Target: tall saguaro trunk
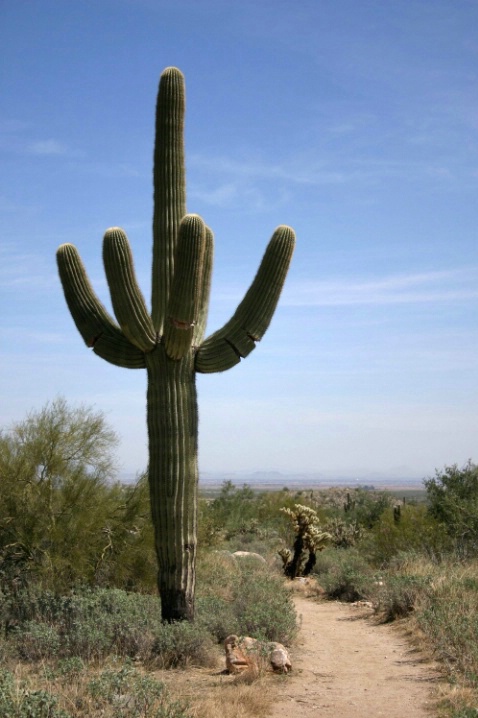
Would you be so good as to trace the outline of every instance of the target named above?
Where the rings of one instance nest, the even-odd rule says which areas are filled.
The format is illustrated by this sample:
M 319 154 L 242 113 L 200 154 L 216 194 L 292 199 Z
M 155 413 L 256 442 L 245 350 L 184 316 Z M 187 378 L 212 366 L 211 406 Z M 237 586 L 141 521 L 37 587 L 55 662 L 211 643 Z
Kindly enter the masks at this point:
M 193 356 L 191 351 L 180 361 L 170 360 L 161 345 L 147 357 L 148 380 L 147 413 L 149 444 L 149 481 L 152 513 L 155 530 L 155 544 L 160 570 L 158 574 L 158 586 L 164 610 L 167 606 L 167 620 L 175 620 L 185 618 L 192 619 L 194 615 L 194 595 L 195 581 L 197 485 L 198 481 L 197 442 L 198 415 Z
M 161 74 L 156 111 L 156 133 L 153 177 L 154 181 L 152 306 L 149 312 L 136 280 L 130 246 L 124 231 L 114 226 L 104 234 L 103 259 L 116 321 L 110 316 L 93 291 L 76 248 L 67 242 L 58 248 L 57 261 L 66 301 L 76 325 L 87 346 L 107 362 L 129 369 L 146 369 L 148 378 L 147 413 L 149 448 L 149 485 L 159 571 L 158 580 L 163 620 L 194 619 L 195 564 L 197 535 L 198 435 L 198 412 L 194 374 L 222 372 L 236 365 L 254 349 L 269 325 L 282 289 L 294 248 L 295 236 L 291 227 L 279 226 L 274 232 L 252 284 L 230 320 L 220 329 L 205 339 L 213 255 L 213 234 L 200 217 L 186 213 L 184 142 L 185 89 L 183 76 L 177 68 L 168 68 Z

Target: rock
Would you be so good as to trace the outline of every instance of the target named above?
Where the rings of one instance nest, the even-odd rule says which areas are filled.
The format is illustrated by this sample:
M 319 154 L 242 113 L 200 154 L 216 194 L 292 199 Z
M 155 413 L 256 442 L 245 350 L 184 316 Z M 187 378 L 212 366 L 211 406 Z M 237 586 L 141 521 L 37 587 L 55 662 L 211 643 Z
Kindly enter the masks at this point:
M 251 667 L 251 659 L 247 656 L 245 650 L 241 649 L 239 638 L 237 635 L 232 634 L 225 639 L 226 667 L 227 672 L 233 674 L 241 673 Z
M 236 674 L 247 670 L 258 672 L 261 665 L 265 668 L 269 668 L 278 673 L 288 673 L 292 667 L 290 657 L 286 648 L 281 644 L 276 642 L 264 643 L 248 636 L 242 637 L 232 634 L 225 639 L 226 667 L 228 673 Z
M 232 555 L 240 559 L 250 559 L 265 564 L 267 563 L 263 556 L 257 553 L 244 551 L 235 551 Z
M 290 657 L 286 648 L 281 643 L 270 643 L 270 663 L 274 672 L 283 673 L 288 673 L 292 667 Z

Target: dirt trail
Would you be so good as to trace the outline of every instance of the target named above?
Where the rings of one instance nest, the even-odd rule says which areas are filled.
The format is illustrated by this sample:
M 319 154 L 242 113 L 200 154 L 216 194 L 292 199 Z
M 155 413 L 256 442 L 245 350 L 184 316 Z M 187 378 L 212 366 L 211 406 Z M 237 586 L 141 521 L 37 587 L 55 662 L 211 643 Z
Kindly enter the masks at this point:
M 293 652 L 293 673 L 276 685 L 277 697 L 270 714 L 272 718 L 362 718 L 430 718 L 433 714 L 433 682 L 437 677 L 432 666 L 423 662 L 404 637 L 389 625 L 378 625 L 371 619 L 361 618 L 357 609 L 345 604 L 315 601 L 297 596 L 293 599 L 302 622 L 302 627 Z

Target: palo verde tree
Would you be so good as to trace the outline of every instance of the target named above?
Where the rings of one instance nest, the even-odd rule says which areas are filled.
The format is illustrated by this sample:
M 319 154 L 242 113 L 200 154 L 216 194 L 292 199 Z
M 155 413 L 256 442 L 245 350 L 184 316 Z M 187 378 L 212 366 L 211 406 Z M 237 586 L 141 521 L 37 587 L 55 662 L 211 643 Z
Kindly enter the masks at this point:
M 13 577 L 19 583 L 27 582 L 27 577 L 39 577 L 48 588 L 61 589 L 70 581 L 94 582 L 94 565 L 105 544 L 104 528 L 111 524 L 122 502 L 112 500 L 113 487 L 111 483 L 115 476 L 116 469 L 113 458 L 113 450 L 117 442 L 116 434 L 108 427 L 102 414 L 84 406 L 71 408 L 61 396 L 0 434 L 0 581 Z
M 466 557 L 478 555 L 478 465 L 469 460 L 462 468 L 457 465 L 445 466 L 442 471 L 436 470 L 434 477 L 426 479 L 424 483 L 426 489 L 429 514 L 442 525 L 455 544 L 455 551 L 461 556 Z
M 198 421 L 195 374 L 221 372 L 237 364 L 252 351 L 268 327 L 281 292 L 296 240 L 293 230 L 285 226 L 278 227 L 272 237 L 252 284 L 230 320 L 220 329 L 205 339 L 205 334 L 213 256 L 213 234 L 200 217 L 186 213 L 185 169 L 183 131 L 185 103 L 184 77 L 177 68 L 168 68 L 161 74 L 156 113 L 156 134 L 154 156 L 154 186 L 152 296 L 150 313 L 136 281 L 131 250 L 125 232 L 115 227 L 106 231 L 103 246 L 103 260 L 117 322 L 110 316 L 93 291 L 76 248 L 70 244 L 61 245 L 57 253 L 59 270 L 67 303 L 77 327 L 86 344 L 100 357 L 115 365 L 131 369 L 146 369 L 148 378 L 147 417 L 149 444 L 149 485 L 159 571 L 158 584 L 164 621 L 194 618 L 194 605 L 198 475 L 197 454 Z

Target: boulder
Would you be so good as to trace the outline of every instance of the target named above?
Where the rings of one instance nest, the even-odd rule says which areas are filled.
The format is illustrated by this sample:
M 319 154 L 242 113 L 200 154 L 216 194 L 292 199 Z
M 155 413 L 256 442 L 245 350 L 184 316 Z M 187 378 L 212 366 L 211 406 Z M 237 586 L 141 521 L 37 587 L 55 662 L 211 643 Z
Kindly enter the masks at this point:
M 249 559 L 258 562 L 262 564 L 267 564 L 266 560 L 259 554 L 254 552 L 240 551 L 235 551 L 232 555 L 239 559 L 244 559 L 248 560 Z
M 287 673 L 291 670 L 292 666 L 289 654 L 286 648 L 281 643 L 269 643 L 270 653 L 270 663 L 273 671 L 279 673 Z
M 251 659 L 246 654 L 246 650 L 241 648 L 239 636 L 232 634 L 226 638 L 224 643 L 226 658 L 226 669 L 229 674 L 238 674 L 250 668 L 252 664 Z
M 225 639 L 226 666 L 227 673 L 235 674 L 240 673 L 246 670 L 257 672 L 260 666 L 270 669 L 278 673 L 287 673 L 291 670 L 292 666 L 289 654 L 287 650 L 282 644 L 275 642 L 262 642 L 248 636 L 242 637 L 232 634 Z

